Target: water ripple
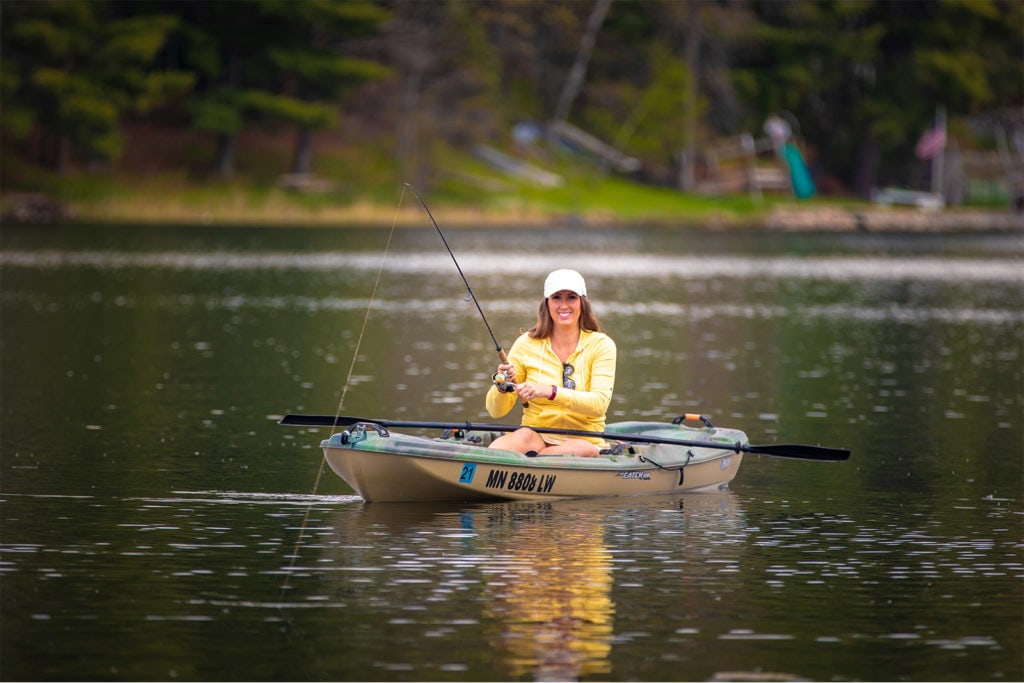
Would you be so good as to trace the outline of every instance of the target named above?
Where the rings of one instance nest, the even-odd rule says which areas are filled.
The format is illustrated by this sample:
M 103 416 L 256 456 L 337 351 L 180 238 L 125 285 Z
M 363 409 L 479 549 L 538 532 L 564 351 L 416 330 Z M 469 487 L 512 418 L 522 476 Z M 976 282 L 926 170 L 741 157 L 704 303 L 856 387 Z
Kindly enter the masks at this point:
M 856 257 L 722 256 L 707 255 L 665 256 L 650 254 L 590 254 L 578 268 L 587 273 L 628 273 L 632 277 L 687 279 L 733 278 L 738 279 L 801 279 L 843 281 L 935 280 L 969 282 L 1023 282 L 1024 276 L 1021 258 Z M 226 271 L 275 269 L 377 271 L 382 265 L 383 253 L 322 252 L 310 254 L 283 252 L 141 252 L 115 251 L 15 250 L 0 252 L 0 266 L 49 269 L 72 268 L 120 269 L 131 268 Z M 387 271 L 408 274 L 450 273 L 453 264 L 447 254 L 398 253 L 383 260 Z M 507 256 L 501 261 L 505 271 L 542 275 L 552 269 L 566 266 L 563 253 L 525 257 Z M 487 252 L 467 252 L 459 255 L 459 264 L 467 274 L 486 275 L 494 273 L 494 254 Z

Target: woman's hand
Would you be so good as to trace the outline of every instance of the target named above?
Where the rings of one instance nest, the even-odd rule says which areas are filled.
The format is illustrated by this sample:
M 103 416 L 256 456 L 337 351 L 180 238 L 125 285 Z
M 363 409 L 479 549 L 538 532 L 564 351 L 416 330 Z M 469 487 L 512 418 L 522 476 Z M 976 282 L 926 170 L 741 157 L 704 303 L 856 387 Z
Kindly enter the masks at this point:
M 527 401 L 539 398 L 549 398 L 552 392 L 551 385 L 544 385 L 531 381 L 517 385 L 516 392 L 520 399 Z
M 496 371 L 500 374 L 504 374 L 509 382 L 514 382 L 516 377 L 514 365 L 510 364 L 499 364 Z

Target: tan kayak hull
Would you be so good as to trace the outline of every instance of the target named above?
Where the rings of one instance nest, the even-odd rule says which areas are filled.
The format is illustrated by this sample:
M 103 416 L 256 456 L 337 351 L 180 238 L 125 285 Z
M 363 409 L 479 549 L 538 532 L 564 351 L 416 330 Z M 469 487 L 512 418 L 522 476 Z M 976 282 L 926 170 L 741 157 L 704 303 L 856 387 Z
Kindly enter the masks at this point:
M 383 436 L 371 430 L 352 440 L 340 433 L 322 442 L 324 455 L 331 469 L 367 501 L 496 500 L 554 500 L 579 497 L 624 496 L 713 491 L 727 486 L 736 477 L 743 454 L 722 448 L 697 448 L 658 444 L 640 444 L 621 454 L 590 458 L 570 456 L 527 457 L 519 454 L 450 439 L 434 439 L 389 433 Z M 734 430 L 726 430 L 734 443 L 743 434 Z

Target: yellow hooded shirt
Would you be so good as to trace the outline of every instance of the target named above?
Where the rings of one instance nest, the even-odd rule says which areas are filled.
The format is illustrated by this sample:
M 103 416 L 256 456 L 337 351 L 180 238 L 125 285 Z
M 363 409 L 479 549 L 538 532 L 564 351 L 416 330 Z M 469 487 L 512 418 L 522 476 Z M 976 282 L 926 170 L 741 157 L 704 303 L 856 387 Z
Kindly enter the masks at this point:
M 509 361 L 515 368 L 517 384 L 528 381 L 557 386 L 557 394 L 553 401 L 546 397 L 532 399 L 524 410 L 521 425 L 528 426 L 601 432 L 605 427 L 605 416 L 610 404 L 614 385 L 617 350 L 614 341 L 604 333 L 581 331 L 579 342 L 576 349 L 566 362 L 575 368 L 570 378 L 575 382 L 575 390 L 563 387 L 563 366 L 547 338 L 535 339 L 524 333 L 514 342 L 507 355 Z M 519 399 L 514 392 L 502 393 L 492 384 L 486 396 L 486 407 L 491 418 L 499 418 L 510 412 Z M 564 439 L 546 433 L 543 437 L 547 443 L 558 443 Z M 601 445 L 602 439 L 587 439 Z

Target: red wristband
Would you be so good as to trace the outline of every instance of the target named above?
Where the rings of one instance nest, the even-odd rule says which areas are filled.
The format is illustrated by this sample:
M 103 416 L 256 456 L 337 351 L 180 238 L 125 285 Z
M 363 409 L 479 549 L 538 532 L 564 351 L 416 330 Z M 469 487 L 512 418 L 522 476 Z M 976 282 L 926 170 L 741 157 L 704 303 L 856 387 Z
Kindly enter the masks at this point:
M 549 400 L 554 400 L 556 396 L 557 392 L 557 387 L 556 385 L 552 385 L 552 391 L 549 397 Z

